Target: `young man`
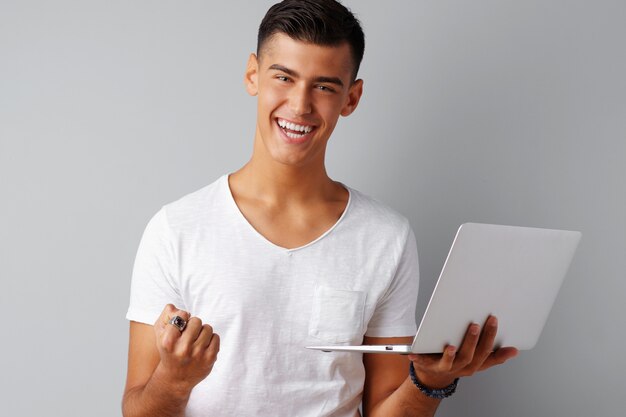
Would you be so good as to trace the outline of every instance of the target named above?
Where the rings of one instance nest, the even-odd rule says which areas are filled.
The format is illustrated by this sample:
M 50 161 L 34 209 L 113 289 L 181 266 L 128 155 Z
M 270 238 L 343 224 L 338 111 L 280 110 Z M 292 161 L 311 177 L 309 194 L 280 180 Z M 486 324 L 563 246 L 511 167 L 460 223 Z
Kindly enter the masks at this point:
M 359 23 L 347 9 L 335 1 L 288 0 L 270 8 L 260 27 L 257 53 L 250 56 L 245 76 L 246 90 L 258 100 L 256 131 L 252 157 L 241 169 L 196 192 L 163 207 L 149 222 L 138 250 L 131 289 L 129 365 L 123 404 L 124 416 L 357 416 L 361 400 L 365 416 L 433 416 L 440 399 L 454 390 L 455 380 L 514 357 L 515 348 L 492 350 L 496 329 L 495 318 L 490 318 L 482 330 L 474 323 L 460 347 L 448 346 L 443 355 L 367 355 L 310 351 L 303 347 L 310 344 L 409 343 L 415 333 L 415 305 L 418 283 L 416 242 L 407 220 L 387 207 L 327 177 L 324 162 L 326 146 L 339 117 L 349 115 L 357 108 L 364 84 L 356 78 L 365 43 Z M 416 382 L 408 375 L 411 362 Z

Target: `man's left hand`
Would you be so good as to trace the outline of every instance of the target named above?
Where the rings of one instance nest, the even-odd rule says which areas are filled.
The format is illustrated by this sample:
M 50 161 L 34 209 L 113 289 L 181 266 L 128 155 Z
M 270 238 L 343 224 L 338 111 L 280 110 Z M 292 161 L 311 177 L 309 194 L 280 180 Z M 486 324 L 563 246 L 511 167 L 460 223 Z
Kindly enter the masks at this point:
M 418 380 L 424 385 L 433 389 L 438 389 L 446 387 L 459 377 L 471 376 L 475 373 L 503 363 L 518 355 L 518 350 L 513 347 L 504 347 L 493 350 L 494 342 L 497 332 L 497 320 L 495 316 L 490 316 L 486 321 L 482 329 L 475 322 L 469 326 L 460 348 L 453 346 L 447 346 L 442 354 L 412 354 L 408 356 L 413 363 Z

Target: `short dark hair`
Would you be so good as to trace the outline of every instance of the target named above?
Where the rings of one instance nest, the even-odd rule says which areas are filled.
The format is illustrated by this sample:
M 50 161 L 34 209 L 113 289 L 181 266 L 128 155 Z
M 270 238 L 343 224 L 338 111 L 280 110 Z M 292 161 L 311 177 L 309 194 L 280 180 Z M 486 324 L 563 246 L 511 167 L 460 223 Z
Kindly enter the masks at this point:
M 277 33 L 283 33 L 295 40 L 326 46 L 337 46 L 345 42 L 349 44 L 354 66 L 352 76 L 355 81 L 364 53 L 364 34 L 359 21 L 350 10 L 337 1 L 333 0 L 285 0 L 274 5 L 268 10 L 259 27 L 257 43 L 257 55 L 260 55 L 261 50 L 267 40 Z

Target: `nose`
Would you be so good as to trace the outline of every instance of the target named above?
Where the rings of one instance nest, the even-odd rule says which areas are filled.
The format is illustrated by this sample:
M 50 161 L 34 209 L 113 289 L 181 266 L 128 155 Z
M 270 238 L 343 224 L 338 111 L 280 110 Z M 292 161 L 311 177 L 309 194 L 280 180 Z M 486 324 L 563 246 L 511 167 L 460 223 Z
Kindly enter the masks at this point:
M 309 88 L 305 85 L 300 85 L 293 88 L 289 100 L 289 105 L 290 109 L 294 114 L 294 116 L 298 116 L 306 114 L 311 113 L 311 101 L 310 92 Z

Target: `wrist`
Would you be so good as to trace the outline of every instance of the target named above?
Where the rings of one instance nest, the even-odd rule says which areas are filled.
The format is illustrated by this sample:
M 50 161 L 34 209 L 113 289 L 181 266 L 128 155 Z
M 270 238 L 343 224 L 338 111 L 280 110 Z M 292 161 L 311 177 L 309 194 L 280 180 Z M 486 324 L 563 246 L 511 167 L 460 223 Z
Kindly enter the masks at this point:
M 426 386 L 433 389 L 440 389 L 445 387 L 449 385 L 454 382 L 455 378 L 456 377 L 452 376 L 435 372 L 425 372 L 421 369 L 415 366 L 415 364 L 411 361 L 412 372 L 421 383 Z
M 452 379 L 446 378 L 431 380 L 426 379 L 426 381 L 420 379 L 416 374 L 413 362 L 410 362 L 409 372 L 411 381 L 423 394 L 430 398 L 437 399 L 442 399 L 451 396 L 456 390 L 459 378 Z
M 430 377 L 427 375 L 422 374 L 415 370 L 415 374 L 417 379 L 425 386 L 432 389 L 441 389 L 447 387 L 455 381 L 455 378 L 444 378 Z
M 187 400 L 193 387 L 188 381 L 177 378 L 160 363 L 159 362 L 151 378 L 150 382 L 157 388 L 159 392 L 167 393 L 168 396 L 173 396 L 181 400 Z

